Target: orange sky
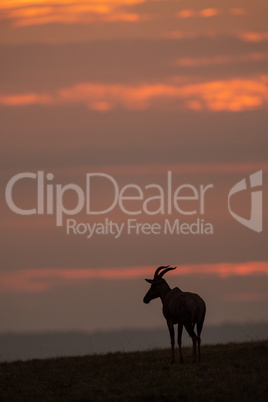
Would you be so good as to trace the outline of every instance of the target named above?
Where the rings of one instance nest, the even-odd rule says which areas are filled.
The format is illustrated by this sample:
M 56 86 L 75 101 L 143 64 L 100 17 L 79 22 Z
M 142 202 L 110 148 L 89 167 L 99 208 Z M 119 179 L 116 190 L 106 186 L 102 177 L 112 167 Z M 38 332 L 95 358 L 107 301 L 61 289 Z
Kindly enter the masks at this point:
M 3 190 L 1 194 L 2 249 L 0 279 L 0 293 L 7 310 L 1 331 L 9 330 L 54 328 L 58 323 L 46 316 L 43 323 L 31 318 L 31 306 L 36 305 L 45 314 L 44 306 L 52 302 L 60 315 L 62 300 L 75 301 L 68 308 L 78 311 L 84 305 L 78 294 L 89 289 L 85 304 L 91 302 L 104 289 L 111 306 L 117 308 L 123 303 L 125 313 L 111 321 L 103 306 L 92 308 L 91 330 L 102 325 L 99 321 L 99 310 L 111 328 L 129 326 L 127 309 L 136 310 L 135 326 L 148 325 L 140 302 L 146 289 L 143 276 L 150 276 L 157 265 L 173 263 L 183 267 L 170 277 L 174 284 L 183 280 L 183 288 L 202 292 L 212 307 L 210 322 L 234 320 L 254 320 L 254 311 L 258 310 L 258 320 L 266 320 L 268 308 L 265 287 L 267 283 L 267 107 L 268 103 L 267 0 L 235 0 L 213 1 L 183 0 L 179 1 L 137 0 L 54 0 L 2 0 L 0 4 L 0 42 L 2 83 L 0 93 L 1 144 L 0 155 L 3 167 L 0 174 L 1 189 L 5 189 L 8 180 L 16 173 L 44 171 L 55 174 L 53 184 L 75 183 L 83 187 L 86 172 L 101 172 L 113 175 L 121 186 L 131 183 L 143 186 L 149 183 L 158 183 L 164 186 L 167 172 L 172 171 L 175 183 L 214 184 L 214 189 L 207 201 L 205 219 L 214 223 L 213 236 L 133 236 L 123 235 L 119 240 L 109 236 L 95 236 L 91 239 L 67 235 L 64 227 L 56 227 L 54 216 L 17 216 L 7 207 Z M 233 202 L 237 213 L 248 218 L 250 206 L 249 174 L 263 170 L 263 233 L 256 233 L 238 223 L 228 212 L 227 202 L 229 190 L 242 179 L 246 178 L 247 190 Z M 36 201 L 36 188 L 33 182 L 24 181 L 17 189 L 18 203 L 32 208 Z M 102 206 L 109 197 L 108 190 L 100 185 L 95 196 L 95 202 Z M 84 322 L 64 317 L 61 326 L 65 328 L 82 327 Z M 106 217 L 90 216 L 82 212 L 75 218 L 79 221 L 95 223 Z M 166 216 L 143 216 L 139 218 L 144 222 L 163 222 Z M 125 222 L 127 218 L 116 209 L 109 217 L 118 222 Z M 120 300 L 120 285 L 131 288 L 132 300 L 128 299 L 124 289 Z M 16 318 L 23 315 L 26 321 L 16 324 Z M 113 303 L 115 288 L 119 299 Z M 74 202 L 74 197 L 69 197 L 68 202 Z
M 85 23 L 96 21 L 106 22 L 119 21 L 134 22 L 140 20 L 144 16 L 147 20 L 151 16 L 147 13 L 133 13 L 133 7 L 144 3 L 153 3 L 153 1 L 139 0 L 114 0 L 110 1 L 106 0 L 85 0 L 77 2 L 73 0 L 39 1 L 24 0 L 20 1 L 2 1 L 1 6 L 3 14 L 2 18 L 7 20 L 14 26 L 36 25 L 53 23 L 57 22 L 70 24 Z M 174 16 L 176 18 L 210 18 L 218 16 L 222 14 L 228 15 L 241 16 L 247 14 L 248 10 L 245 8 L 230 8 L 226 10 L 226 8 L 201 8 L 181 9 L 179 4 L 178 11 Z
M 79 282 L 89 281 L 94 279 L 103 280 L 130 280 L 138 278 L 150 278 L 154 271 L 154 267 L 139 267 L 123 267 L 120 269 L 102 268 L 96 269 L 75 269 L 47 268 L 36 270 L 26 270 L 10 272 L 2 272 L 0 276 L 1 292 L 14 292 L 19 293 L 44 292 L 48 290 L 71 282 L 79 287 Z M 247 263 L 225 263 L 201 265 L 187 265 L 179 266 L 175 272 L 170 274 L 172 276 L 179 276 L 210 275 L 217 276 L 223 278 L 235 276 L 252 276 L 253 274 L 259 276 L 268 276 L 268 262 L 249 262 Z
M 7 106 L 18 106 L 38 104 L 45 105 L 60 105 L 66 103 L 81 103 L 86 105 L 89 109 L 104 112 L 117 108 L 144 110 L 152 108 L 164 108 L 166 101 L 171 101 L 171 107 L 191 109 L 197 111 L 208 109 L 212 111 L 235 111 L 252 110 L 260 108 L 267 108 L 268 102 L 268 91 L 267 86 L 268 80 L 268 76 L 264 75 L 245 80 L 237 79 L 225 81 L 216 81 L 184 85 L 177 86 L 172 83 L 159 83 L 147 85 L 142 84 L 135 87 L 130 87 L 119 85 L 107 85 L 91 83 L 80 83 L 72 87 L 59 89 L 56 95 L 32 93 L 8 95 L 2 95 L 0 98 L 0 104 Z M 178 103 L 178 99 L 183 101 L 181 107 Z

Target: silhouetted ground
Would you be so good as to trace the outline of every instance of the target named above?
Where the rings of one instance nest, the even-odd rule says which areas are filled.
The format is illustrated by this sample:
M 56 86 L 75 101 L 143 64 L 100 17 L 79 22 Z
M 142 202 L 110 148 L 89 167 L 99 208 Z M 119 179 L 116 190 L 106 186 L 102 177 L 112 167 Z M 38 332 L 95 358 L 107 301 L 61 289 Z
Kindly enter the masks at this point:
M 0 401 L 125 401 L 259 401 L 267 401 L 268 389 L 268 341 L 262 341 L 237 344 L 202 346 L 202 363 L 191 363 L 191 348 L 183 348 L 185 364 L 170 364 L 170 353 L 169 349 L 137 352 L 62 358 L 43 360 L 20 361 L 0 364 Z

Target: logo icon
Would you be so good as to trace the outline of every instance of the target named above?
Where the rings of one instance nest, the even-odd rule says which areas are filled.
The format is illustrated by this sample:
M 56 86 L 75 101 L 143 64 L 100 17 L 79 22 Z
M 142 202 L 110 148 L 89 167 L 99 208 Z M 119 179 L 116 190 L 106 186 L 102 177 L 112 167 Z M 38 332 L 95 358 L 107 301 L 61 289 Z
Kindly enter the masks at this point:
M 231 210 L 230 204 L 230 200 L 233 195 L 238 193 L 247 189 L 246 179 L 244 178 L 233 186 L 229 192 L 228 199 L 228 208 L 230 213 L 238 222 L 252 230 L 258 232 L 258 233 L 262 232 L 262 190 L 256 190 L 251 191 L 251 201 L 250 220 L 240 216 Z M 262 186 L 262 170 L 261 170 L 254 173 L 249 176 L 250 188 L 253 189 Z

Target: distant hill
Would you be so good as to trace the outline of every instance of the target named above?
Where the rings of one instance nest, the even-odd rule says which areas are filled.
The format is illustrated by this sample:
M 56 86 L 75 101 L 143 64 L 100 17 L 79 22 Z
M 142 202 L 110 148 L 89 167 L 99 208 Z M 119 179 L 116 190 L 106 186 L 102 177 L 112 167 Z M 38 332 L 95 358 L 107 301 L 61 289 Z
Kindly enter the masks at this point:
M 127 330 L 89 333 L 81 332 L 59 332 L 37 333 L 7 333 L 0 335 L 0 361 L 27 360 L 27 359 L 46 358 L 64 356 L 77 356 L 93 354 L 100 354 L 119 351 L 122 352 L 139 351 L 157 348 L 167 348 L 170 342 L 168 331 L 163 322 L 163 328 L 159 329 L 141 330 Z M 205 326 L 202 335 L 202 344 L 215 344 L 222 343 L 252 341 L 268 339 L 268 323 L 261 323 L 257 324 L 250 323 L 241 325 L 232 324 L 228 324 L 217 326 Z M 183 345 L 191 345 L 191 340 L 184 329 L 183 341 Z
M 152 401 L 158 402 L 197 401 L 220 401 L 266 402 L 268 390 L 268 374 L 267 355 L 268 341 L 242 343 L 232 343 L 225 345 L 206 345 L 202 347 L 202 358 L 201 363 L 191 363 L 192 353 L 191 348 L 183 348 L 184 364 L 176 363 L 170 364 L 170 349 L 122 353 L 112 353 L 104 355 L 98 355 L 39 360 L 33 360 L 24 362 L 0 363 L 0 402 L 18 402 L 22 401 L 33 402 L 39 401 L 52 402 L 70 401 L 123 402 Z

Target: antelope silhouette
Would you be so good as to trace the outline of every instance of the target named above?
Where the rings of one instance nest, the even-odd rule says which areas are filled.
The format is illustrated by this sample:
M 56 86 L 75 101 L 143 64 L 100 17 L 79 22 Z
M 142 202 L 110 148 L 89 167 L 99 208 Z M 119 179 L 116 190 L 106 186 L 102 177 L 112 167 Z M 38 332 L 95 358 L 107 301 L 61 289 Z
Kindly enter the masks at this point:
M 206 306 L 204 300 L 197 294 L 189 292 L 184 292 L 177 287 L 171 289 L 168 284 L 163 278 L 163 275 L 168 271 L 176 269 L 176 267 L 172 267 L 168 266 L 161 266 L 155 270 L 154 279 L 144 279 L 152 285 L 142 301 L 147 304 L 154 299 L 160 297 L 163 305 L 163 314 L 166 320 L 170 335 L 171 343 L 171 351 L 172 363 L 175 363 L 175 355 L 174 350 L 175 342 L 174 325 L 178 324 L 178 335 L 179 357 L 180 362 L 183 362 L 181 346 L 181 341 L 183 325 L 192 339 L 193 345 L 193 361 L 197 362 L 196 353 L 196 342 L 198 346 L 198 363 L 200 360 L 200 349 L 201 339 L 200 337 L 202 330 L 206 312 Z M 196 324 L 197 336 L 194 330 Z

